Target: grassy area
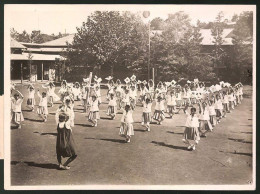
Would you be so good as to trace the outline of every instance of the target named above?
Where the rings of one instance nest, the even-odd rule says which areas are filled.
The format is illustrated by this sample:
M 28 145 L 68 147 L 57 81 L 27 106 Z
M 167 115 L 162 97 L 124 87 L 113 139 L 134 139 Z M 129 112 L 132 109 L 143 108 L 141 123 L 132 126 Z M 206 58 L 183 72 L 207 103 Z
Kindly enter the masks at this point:
M 61 185 L 70 184 L 74 185 L 103 184 L 130 184 L 143 185 L 150 184 L 159 185 L 194 184 L 249 184 L 252 180 L 252 90 L 251 86 L 244 86 L 245 100 L 217 126 L 206 138 L 201 140 L 195 151 L 191 152 L 186 150 L 186 145 L 182 143 L 182 138 L 186 115 L 182 113 L 174 115 L 173 119 L 166 118 L 162 125 L 151 124 L 151 132 L 146 132 L 141 123 L 141 113 L 142 109 L 139 105 L 134 113 L 134 126 L 135 134 L 130 143 L 125 143 L 123 138 L 118 135 L 120 123 L 121 114 L 118 114 L 115 120 L 110 120 L 106 115 L 107 103 L 105 99 L 106 90 L 102 90 L 102 103 L 100 109 L 101 120 L 96 128 L 91 128 L 80 102 L 75 103 L 75 126 L 73 130 L 74 137 L 77 147 L 78 158 L 71 165 L 71 169 L 67 171 L 58 171 L 55 151 L 56 139 L 56 125 L 54 119 L 54 115 L 59 103 L 50 108 L 47 123 L 42 123 L 35 112 L 28 112 L 24 100 L 23 109 L 25 120 L 22 125 L 22 129 L 11 129 L 11 185 Z M 26 96 L 26 86 L 18 85 L 19 90 Z M 43 91 L 39 85 L 35 86 Z M 36 96 L 36 104 L 39 101 Z

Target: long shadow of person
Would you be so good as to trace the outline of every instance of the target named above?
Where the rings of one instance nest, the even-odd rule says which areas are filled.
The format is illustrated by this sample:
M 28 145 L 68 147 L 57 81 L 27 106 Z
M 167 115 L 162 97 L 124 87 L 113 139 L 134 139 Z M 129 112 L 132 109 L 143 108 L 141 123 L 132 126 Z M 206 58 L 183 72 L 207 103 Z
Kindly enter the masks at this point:
M 126 143 L 125 140 L 117 139 L 107 139 L 103 138 L 99 139 L 97 138 L 93 138 L 89 137 L 91 138 L 86 138 L 84 139 L 89 139 L 100 140 L 113 142 L 118 143 Z
M 47 163 L 39 163 L 24 161 L 11 161 L 11 165 L 16 165 L 20 163 L 23 163 L 28 165 L 29 166 L 42 168 L 47 169 L 58 169 L 59 166 L 57 164 Z
M 187 147 L 180 146 L 176 146 L 163 143 L 165 142 L 160 142 L 152 141 L 151 143 L 161 146 L 164 146 L 169 148 L 183 150 L 188 151 L 187 148 Z
M 183 135 L 183 133 L 179 133 L 171 131 L 167 131 L 167 133 L 169 133 L 177 135 Z
M 37 133 L 41 135 L 46 135 L 57 136 L 57 133 L 43 133 L 36 131 L 32 133 Z
M 40 123 L 44 122 L 42 120 L 32 119 L 28 118 L 24 118 L 24 120 L 26 120 L 34 122 L 42 122 Z

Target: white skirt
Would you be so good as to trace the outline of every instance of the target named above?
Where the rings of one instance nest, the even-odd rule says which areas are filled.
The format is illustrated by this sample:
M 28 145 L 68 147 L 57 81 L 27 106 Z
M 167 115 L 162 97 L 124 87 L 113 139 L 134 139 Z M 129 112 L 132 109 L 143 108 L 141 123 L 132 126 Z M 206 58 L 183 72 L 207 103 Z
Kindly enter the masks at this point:
M 129 136 L 135 135 L 134 134 L 133 124 L 131 123 L 121 123 L 120 129 L 119 131 L 119 135 L 124 137 Z
M 42 115 L 43 114 L 44 115 L 48 115 L 48 108 L 44 106 L 38 106 L 37 110 L 37 114 Z

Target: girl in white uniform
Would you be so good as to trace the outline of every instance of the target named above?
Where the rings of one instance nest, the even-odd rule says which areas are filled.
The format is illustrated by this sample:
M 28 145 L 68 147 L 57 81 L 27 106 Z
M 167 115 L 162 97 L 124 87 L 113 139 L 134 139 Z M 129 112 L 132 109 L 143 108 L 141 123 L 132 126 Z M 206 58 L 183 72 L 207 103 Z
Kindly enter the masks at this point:
M 212 126 L 210 122 L 208 121 L 210 120 L 209 113 L 209 108 L 206 102 L 202 102 L 204 103 L 200 104 L 200 114 L 199 119 L 200 123 L 200 127 L 199 129 L 201 133 L 201 137 L 206 137 L 206 134 L 208 131 L 212 131 Z
M 46 122 L 47 121 L 48 109 L 48 101 L 47 96 L 45 92 L 42 92 L 42 94 L 40 94 L 39 89 L 37 93 L 37 94 L 39 98 L 40 98 L 39 103 L 37 110 L 37 114 L 43 119 L 43 122 Z
M 127 104 L 125 107 L 121 120 L 121 124 L 119 132 L 119 135 L 124 137 L 126 138 L 126 142 L 130 142 L 130 137 L 134 135 L 133 122 L 134 122 L 133 119 L 132 113 L 133 115 L 133 110 L 132 110 L 130 105 Z
M 165 119 L 164 110 L 165 109 L 164 105 L 165 99 L 160 96 L 162 95 L 158 95 L 155 107 L 155 111 L 153 117 L 153 119 L 157 121 L 158 122 L 157 124 L 161 125 L 163 120 Z
M 210 100 L 209 103 L 209 112 L 210 122 L 212 126 L 212 127 L 216 126 L 217 122 L 216 117 L 215 104 L 214 100 Z
M 218 124 L 222 118 L 223 114 L 223 106 L 222 101 L 220 97 L 220 94 L 218 94 L 216 95 L 215 104 L 215 109 L 217 121 Z
M 97 127 L 97 123 L 100 118 L 99 113 L 99 108 L 98 103 L 99 103 L 97 99 L 97 96 L 93 95 L 89 103 L 89 108 L 90 106 L 89 111 L 88 120 L 91 122 L 93 127 Z
M 168 113 L 170 116 L 172 118 L 175 112 L 176 102 L 176 97 L 174 91 L 171 91 L 169 95 L 167 95 L 167 105 Z
M 142 121 L 142 125 L 144 125 L 146 127 L 147 131 L 150 131 L 151 114 L 151 111 L 152 103 L 150 98 L 145 98 L 147 99 L 143 100 L 143 108 Z
M 20 130 L 21 128 L 21 122 L 25 120 L 24 119 L 22 112 L 22 108 L 21 107 L 23 102 L 23 98 L 24 98 L 22 94 L 17 90 L 13 90 L 13 91 L 17 91 L 16 92 L 12 98 L 11 96 L 11 106 L 12 122 L 16 125 L 17 125 Z
M 33 86 L 31 84 L 28 88 L 28 94 L 27 105 L 31 110 L 32 112 L 34 110 L 35 102 L 35 90 Z
M 114 98 L 114 94 L 110 94 L 108 106 L 107 113 L 108 116 L 111 116 L 111 120 L 112 119 L 114 120 L 116 115 L 117 107 L 116 109 L 117 105 L 117 100 L 115 96 Z
M 73 87 L 72 90 L 75 102 L 76 101 L 80 101 L 82 96 L 81 95 L 81 91 L 80 84 L 77 82 L 75 82 Z
M 196 114 L 196 108 L 192 107 L 191 110 L 191 114 L 186 113 L 187 115 L 186 123 L 185 124 L 184 137 L 183 142 L 188 145 L 187 149 L 190 150 L 195 150 L 195 146 L 199 143 L 200 137 L 198 127 L 199 129 L 199 120 Z
M 46 85 L 42 85 L 43 88 L 47 88 L 47 95 L 50 100 L 51 107 L 53 107 L 53 102 L 61 100 L 60 99 L 55 93 L 55 85 L 51 82 Z

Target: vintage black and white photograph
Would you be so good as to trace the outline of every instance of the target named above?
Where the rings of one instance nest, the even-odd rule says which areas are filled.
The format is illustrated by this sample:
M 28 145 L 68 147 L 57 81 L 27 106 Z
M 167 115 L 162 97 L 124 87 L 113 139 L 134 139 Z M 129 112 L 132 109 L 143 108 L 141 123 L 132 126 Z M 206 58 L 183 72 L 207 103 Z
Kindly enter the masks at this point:
M 256 5 L 158 5 L 83 4 L 79 5 L 59 4 L 5 4 L 5 19 L 5 116 L 5 189 L 14 189 L 166 189 L 251 190 L 255 189 L 255 117 Z

